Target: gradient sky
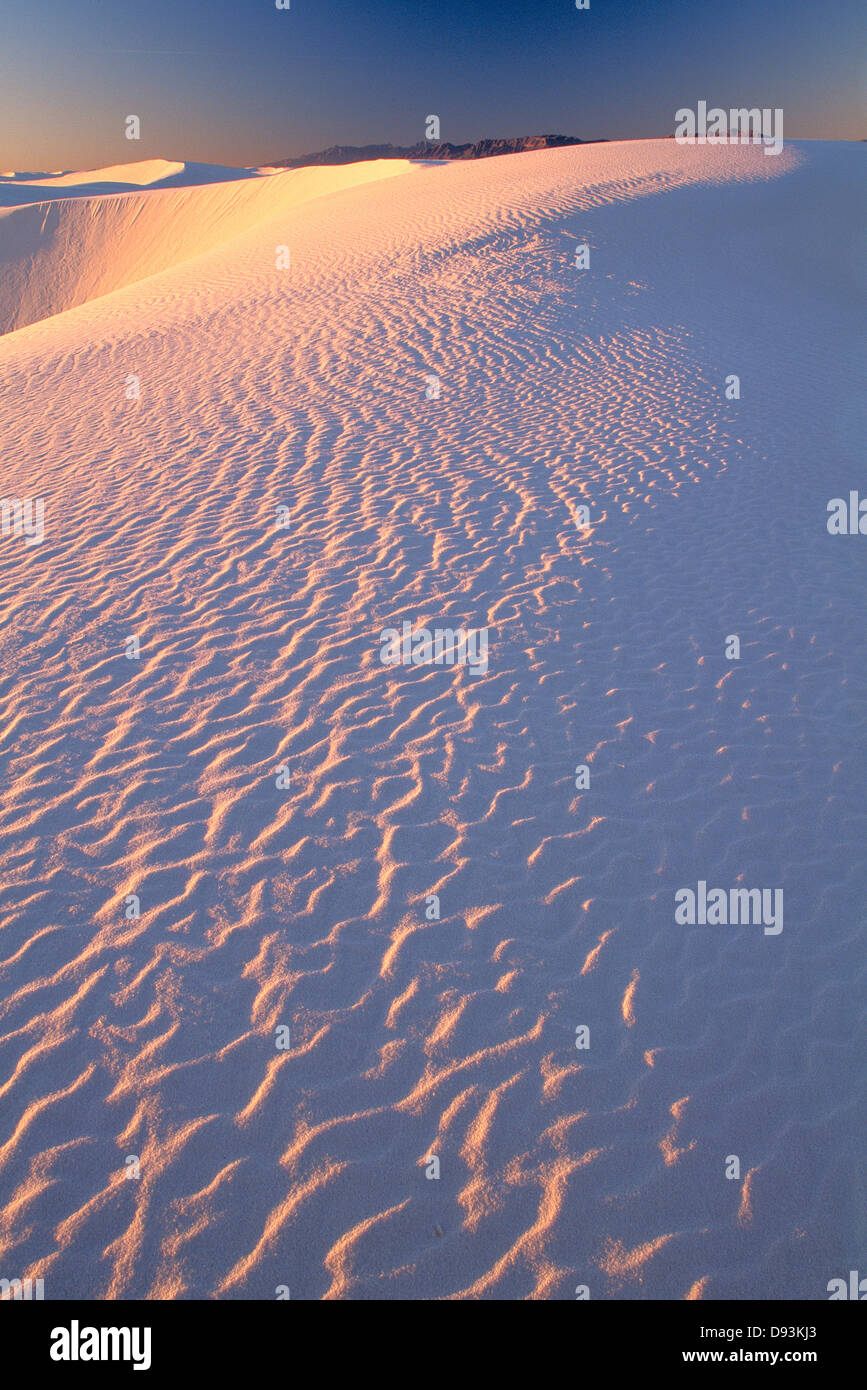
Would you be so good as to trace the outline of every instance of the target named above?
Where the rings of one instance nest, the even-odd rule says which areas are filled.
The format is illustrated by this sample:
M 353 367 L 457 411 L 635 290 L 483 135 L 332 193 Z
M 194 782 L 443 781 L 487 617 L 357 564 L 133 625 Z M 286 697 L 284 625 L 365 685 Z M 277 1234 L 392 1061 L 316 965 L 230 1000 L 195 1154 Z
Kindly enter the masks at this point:
M 412 143 L 423 137 L 426 114 L 439 114 L 443 140 L 557 132 L 587 138 L 642 138 L 673 133 L 675 111 L 705 98 L 709 105 L 783 107 L 786 137 L 861 139 L 867 132 L 864 116 L 867 9 L 863 0 L 738 0 L 714 4 L 685 0 L 591 0 L 590 11 L 577 11 L 572 0 L 291 0 L 291 10 L 279 12 L 271 0 L 0 0 L 0 170 L 42 170 L 95 167 L 158 156 L 246 166 L 315 151 L 330 144 Z M 124 137 L 124 118 L 132 112 L 142 119 L 142 139 L 134 144 Z

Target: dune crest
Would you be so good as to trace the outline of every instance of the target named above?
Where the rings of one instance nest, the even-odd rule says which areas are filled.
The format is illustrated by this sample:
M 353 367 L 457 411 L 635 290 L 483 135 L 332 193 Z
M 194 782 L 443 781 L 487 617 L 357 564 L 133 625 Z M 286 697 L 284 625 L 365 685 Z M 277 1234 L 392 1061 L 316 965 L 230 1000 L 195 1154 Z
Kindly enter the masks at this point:
M 317 198 L 372 181 L 395 177 L 411 167 L 406 161 L 383 160 L 351 166 L 292 170 L 226 170 L 219 167 L 152 160 L 83 173 L 0 181 L 0 334 L 5 334 L 107 294 L 213 249 L 255 225 Z

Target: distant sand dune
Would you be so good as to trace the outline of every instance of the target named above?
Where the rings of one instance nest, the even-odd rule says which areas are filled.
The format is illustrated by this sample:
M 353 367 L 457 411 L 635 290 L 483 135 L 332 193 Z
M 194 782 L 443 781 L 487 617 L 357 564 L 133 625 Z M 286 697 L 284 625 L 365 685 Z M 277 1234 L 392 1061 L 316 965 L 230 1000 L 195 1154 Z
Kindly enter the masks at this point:
M 379 161 L 336 169 L 321 168 L 286 171 L 219 170 L 216 166 L 187 165 L 156 160 L 79 175 L 67 174 L 34 182 L 0 181 L 0 334 L 54 315 L 197 256 L 282 211 L 345 188 L 393 176 L 410 167 L 405 161 Z M 136 185 L 148 186 L 146 197 L 128 195 Z

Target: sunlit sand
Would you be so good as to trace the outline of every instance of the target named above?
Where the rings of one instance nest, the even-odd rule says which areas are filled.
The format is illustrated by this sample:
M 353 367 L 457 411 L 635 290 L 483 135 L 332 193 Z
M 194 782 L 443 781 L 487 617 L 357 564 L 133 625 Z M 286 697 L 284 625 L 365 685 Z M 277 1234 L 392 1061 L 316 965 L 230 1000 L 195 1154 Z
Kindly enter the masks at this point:
M 864 807 L 849 736 L 865 664 L 849 640 L 864 594 L 847 538 L 827 535 L 825 501 L 858 485 L 855 244 L 846 207 L 860 176 L 860 147 L 790 142 L 776 159 L 757 147 L 689 148 L 664 140 L 567 148 L 443 166 L 397 160 L 334 168 L 222 171 L 167 161 L 0 180 L 0 493 L 44 501 L 44 538 L 0 537 L 0 913 L 0 1272 L 43 1278 L 50 1298 L 397 1298 L 627 1298 L 824 1298 L 822 1271 L 846 1271 L 842 1193 L 856 1191 L 849 1094 L 835 1029 L 858 1012 L 845 954 L 855 930 Z M 785 889 L 785 929 L 675 922 L 675 892 L 695 884 Z M 381 633 L 412 626 L 487 632 L 486 666 L 382 664 Z M 727 635 L 740 635 L 741 660 L 725 659 Z M 740 1155 L 742 1179 L 725 1180 L 728 1155 Z

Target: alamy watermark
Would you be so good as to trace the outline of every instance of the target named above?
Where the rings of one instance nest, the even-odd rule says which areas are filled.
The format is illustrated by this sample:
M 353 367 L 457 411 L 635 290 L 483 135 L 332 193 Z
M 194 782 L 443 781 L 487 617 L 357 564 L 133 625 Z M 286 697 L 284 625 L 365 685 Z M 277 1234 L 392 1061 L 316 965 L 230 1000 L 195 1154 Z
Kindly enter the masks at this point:
M 44 1301 L 44 1280 L 40 1278 L 36 1279 L 2 1278 L 0 1282 L 0 1301 Z
M 150 1327 L 130 1327 L 80 1326 L 78 1319 L 72 1319 L 69 1327 L 59 1326 L 52 1329 L 49 1356 L 54 1361 L 130 1361 L 134 1371 L 150 1369 L 151 1363 L 151 1351 L 152 1331 Z
M 384 629 L 380 636 L 380 661 L 386 666 L 431 664 L 452 666 L 465 664 L 473 676 L 488 673 L 488 629 L 420 628 L 414 631 L 411 622 L 404 620 L 401 631 L 393 627 Z
M 826 1286 L 830 1301 L 839 1300 L 850 1300 L 863 1301 L 867 1300 L 867 1278 L 860 1278 L 858 1270 L 850 1270 L 848 1282 L 843 1278 L 838 1277 L 830 1280 Z
M 33 499 L 27 498 L 5 497 L 0 499 L 0 533 L 4 538 L 11 534 L 17 537 L 25 536 L 25 545 L 30 546 L 41 543 L 44 538 L 44 502 L 42 498 Z
M 706 100 L 698 101 L 697 112 L 687 108 L 680 108 L 675 115 L 677 126 L 674 139 L 681 144 L 745 144 L 760 143 L 765 145 L 765 155 L 778 155 L 783 149 L 783 108 L 733 108 L 728 111 L 720 108 L 708 109 Z
M 715 888 L 708 891 L 706 881 L 698 881 L 697 892 L 689 888 L 678 889 L 675 894 L 675 922 L 679 925 L 763 925 L 765 935 L 778 935 L 783 929 L 783 892 L 782 888 L 772 889 Z
M 844 498 L 831 498 L 827 504 L 827 532 L 832 535 L 867 535 L 867 498 L 861 499 L 857 490 L 850 490 L 847 502 Z

